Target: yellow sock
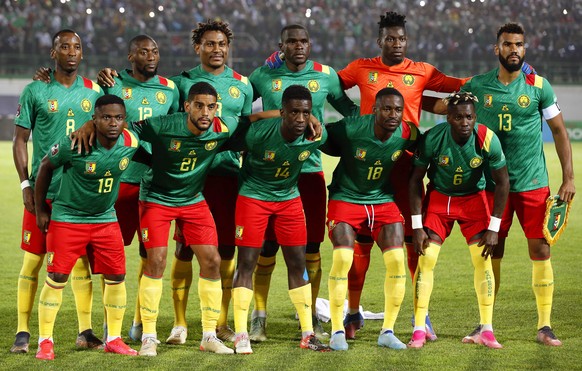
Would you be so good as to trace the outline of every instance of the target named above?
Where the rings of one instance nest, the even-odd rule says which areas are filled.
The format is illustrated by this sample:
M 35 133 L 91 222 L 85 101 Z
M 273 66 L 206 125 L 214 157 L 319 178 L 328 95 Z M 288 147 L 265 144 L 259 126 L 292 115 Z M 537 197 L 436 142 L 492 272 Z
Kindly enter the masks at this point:
M 425 255 L 419 256 L 418 267 L 415 277 L 414 295 L 416 296 L 415 323 L 419 327 L 424 328 L 425 319 L 428 311 L 430 299 L 433 287 L 434 277 L 434 268 L 436 264 L 441 247 L 440 245 L 431 242 L 425 250 Z
M 393 329 L 397 317 L 405 294 L 406 277 L 405 256 L 403 248 L 391 248 L 383 252 L 383 259 L 386 270 L 384 286 L 384 296 L 385 300 L 383 329 Z
M 18 319 L 17 332 L 26 332 L 30 333 L 29 324 L 32 309 L 35 299 L 36 292 L 38 287 L 38 273 L 43 264 L 44 258 L 44 254 L 38 255 L 30 253 L 25 251 L 24 254 L 22 266 L 18 277 L 17 304 Z
M 100 275 L 101 289 L 101 297 L 104 298 L 106 285 L 105 279 L 103 275 Z M 108 327 L 107 326 L 107 309 L 105 305 L 103 305 L 104 316 L 103 319 L 104 328 Z
M 143 274 L 140 284 L 139 295 L 141 315 L 143 326 L 143 334 L 156 334 L 156 327 L 159 310 L 159 305 L 162 293 L 163 286 L 161 277 L 157 278 L 148 276 L 147 274 Z
M 332 333 L 339 331 L 344 331 L 343 320 L 343 313 L 344 303 L 348 288 L 348 273 L 353 261 L 354 250 L 350 247 L 344 246 L 339 247 L 334 247 L 332 265 L 328 279 L 328 285 L 330 308 L 332 327 Z
M 471 244 L 469 248 L 474 269 L 474 287 L 477 295 L 480 317 L 480 325 L 491 325 L 493 316 L 494 292 L 495 280 L 491 263 L 491 258 L 484 259 L 481 255 L 483 248 L 478 246 L 475 244 Z
M 545 260 L 532 260 L 533 265 L 532 274 L 532 285 L 535 296 L 538 313 L 538 329 L 547 326 L 551 327 L 550 321 L 554 287 L 554 278 L 553 271 L 550 259 Z
M 92 311 L 93 289 L 89 262 L 87 256 L 83 256 L 77 260 L 77 261 L 71 272 L 71 285 L 75 300 L 76 305 L 79 329 L 79 333 L 85 330 L 92 328 L 92 319 L 91 321 Z
M 301 328 L 302 333 L 310 332 L 313 333 L 312 315 L 311 306 L 312 299 L 311 296 L 311 284 L 308 284 L 288 291 L 292 302 L 297 312 Z
M 198 281 L 198 289 L 201 312 L 201 319 L 203 332 L 216 332 L 217 322 L 220 312 L 220 308 L 222 296 L 222 285 L 220 279 L 211 279 L 200 277 Z
M 270 285 L 272 273 L 274 270 L 276 263 L 276 256 L 268 257 L 259 256 L 259 257 L 253 276 L 254 300 L 254 310 L 266 312 L 267 306 L 267 301 Z
M 492 269 L 493 271 L 495 282 L 494 295 L 496 298 L 499 290 L 501 278 L 501 263 L 502 259 L 500 258 L 491 258 Z
M 47 277 L 39 298 L 38 319 L 39 317 L 39 338 L 51 338 L 53 334 L 54 325 L 57 314 L 62 303 L 63 288 L 65 287 L 66 283 L 58 283 Z
M 107 315 L 108 333 L 108 337 L 111 338 L 120 337 L 121 333 L 123 317 L 126 309 L 126 286 L 124 281 L 112 281 L 104 279 L 105 286 L 103 298 L 103 304 Z
M 183 261 L 174 257 L 171 269 L 171 285 L 174 308 L 174 326 L 180 326 L 187 327 L 186 313 L 189 291 L 193 279 L 192 266 L 192 261 Z
M 311 305 L 313 313 L 315 313 L 316 307 L 316 302 L 319 292 L 322 273 L 321 266 L 321 256 L 319 252 L 315 253 L 306 253 L 306 268 L 308 275 L 309 281 L 311 285 L 311 293 L 312 301 Z
M 137 325 L 142 323 L 141 314 L 139 294 L 140 288 L 140 284 L 146 262 L 146 259 L 140 257 L 140 263 L 138 267 L 138 272 L 137 276 L 138 280 L 137 289 L 136 305 L 135 307 L 133 323 Z
M 230 303 L 232 296 L 232 290 L 233 280 L 235 269 L 235 262 L 234 258 L 229 260 L 223 259 L 221 262 L 220 267 L 220 271 L 222 286 L 222 297 L 220 311 L 220 315 L 218 319 L 217 325 L 218 327 L 227 325 L 228 313 Z
M 234 319 L 235 331 L 237 333 L 248 332 L 247 328 L 248 316 L 248 312 L 253 295 L 253 291 L 247 288 L 243 287 L 237 287 L 232 290 L 233 304 Z

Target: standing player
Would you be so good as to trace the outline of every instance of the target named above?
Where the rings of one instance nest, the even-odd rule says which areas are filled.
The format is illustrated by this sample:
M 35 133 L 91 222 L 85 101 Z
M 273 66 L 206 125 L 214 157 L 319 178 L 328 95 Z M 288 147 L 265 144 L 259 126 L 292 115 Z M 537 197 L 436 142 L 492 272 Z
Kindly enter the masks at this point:
M 492 262 L 497 292 L 500 281 L 500 264 L 505 250 L 505 241 L 512 223 L 514 213 L 516 213 L 527 239 L 529 255 L 532 262 L 532 284 L 538 311 L 538 342 L 551 346 L 558 346 L 562 343 L 554 336 L 550 322 L 554 285 L 554 278 L 550 257 L 550 246 L 544 238 L 542 231 L 547 199 L 550 193 L 542 139 L 542 118 L 546 120 L 551 130 L 562 169 L 562 182 L 557 194 L 565 203 L 573 199 L 575 191 L 571 146 L 554 91 L 548 81 L 539 75 L 525 74 L 521 71 L 525 54 L 525 39 L 523 27 L 515 23 L 508 23 L 498 30 L 494 51 L 499 60 L 499 67 L 485 74 L 473 77 L 463 88 L 473 92 L 482 102 L 475 107 L 478 118 L 498 135 L 506 157 L 510 183 L 510 191 L 507 205 L 502 218 L 498 245 L 493 254 Z M 465 338 L 463 342 L 478 342 L 479 328 Z
M 288 25 L 281 30 L 279 47 L 285 58 L 285 63 L 281 68 L 273 69 L 263 66 L 255 70 L 249 78 L 254 90 L 254 99 L 262 97 L 263 110 L 280 109 L 282 94 L 289 85 L 301 85 L 310 90 L 312 98 L 312 113 L 322 123 L 326 98 L 343 116 L 358 115 L 358 108 L 347 97 L 342 89 L 336 73 L 331 67 L 309 60 L 311 45 L 308 32 L 302 25 Z M 316 149 L 302 167 L 298 182 L 298 187 L 305 214 L 307 229 L 306 266 L 312 293 L 313 326 L 317 335 L 321 337 L 325 334 L 319 320 L 315 314 L 315 304 L 319 291 L 321 276 L 320 244 L 323 240 L 325 227 L 325 209 L 326 193 L 321 161 L 321 153 Z M 253 312 L 249 336 L 252 341 L 266 341 L 266 317 L 267 299 L 272 273 L 275 267 L 277 253 L 279 246 L 274 239 L 271 226 L 269 227 L 266 240 L 258 260 L 254 278 L 254 291 L 255 307 Z
M 356 233 L 371 236 L 381 249 L 386 270 L 384 286 L 385 305 L 384 310 L 384 322 L 378 340 L 378 345 L 396 349 L 407 349 L 405 345 L 394 335 L 394 326 L 405 291 L 405 268 L 403 247 L 404 241 L 403 217 L 394 201 L 394 194 L 390 180 L 390 175 L 396 163 L 406 150 L 415 144 L 419 135 L 417 127 L 402 120 L 405 105 L 403 96 L 395 88 L 384 88 L 377 93 L 374 114 L 360 117 L 348 117 L 337 123 L 328 125 L 329 141 L 324 152 L 341 155 L 340 162 L 334 172 L 332 182 L 329 187 L 328 220 L 329 235 L 334 247 L 332 267 L 329 274 L 328 283 L 332 329 L 330 347 L 335 350 L 348 350 L 342 319 L 345 298 L 348 288 L 348 271 L 352 265 Z
M 273 221 L 274 232 L 278 243 L 282 246 L 283 253 L 288 271 L 289 295 L 298 315 L 302 333 L 301 348 L 322 351 L 330 350 L 327 346 L 322 344 L 315 335 L 313 330 L 311 304 L 311 286 L 304 276 L 306 263 L 305 258 L 306 230 L 302 204 L 297 187 L 298 178 L 302 167 L 309 157 L 325 140 L 326 134 L 316 140 L 309 140 L 305 131 L 309 122 L 312 108 L 312 98 L 308 89 L 298 85 L 292 85 L 284 90 L 281 100 L 280 118 L 275 118 L 252 125 L 244 138 L 244 143 L 239 149 L 247 151 L 241 172 L 241 184 L 237 201 L 235 218 L 236 228 L 236 239 L 238 248 L 237 265 L 233 287 L 233 301 L 236 337 L 235 348 L 237 353 L 248 354 L 252 353 L 247 329 L 248 311 L 253 294 L 253 282 L 252 277 L 259 255 L 269 220 Z
M 56 317 L 62 302 L 62 293 L 76 260 L 81 256 L 88 255 L 92 273 L 103 275 L 105 282 L 103 300 L 109 326 L 105 352 L 136 356 L 137 352 L 126 345 L 121 338 L 122 321 L 126 306 L 125 269 L 125 256 L 122 237 L 113 204 L 117 197 L 121 175 L 126 169 L 138 146 L 135 136 L 123 128 L 125 120 L 125 107 L 121 98 L 111 95 L 105 95 L 96 100 L 93 118 L 96 129 L 96 140 L 91 152 L 80 154 L 71 148 L 71 139 L 66 135 L 52 146 L 49 153 L 42 161 L 39 169 L 35 194 L 37 221 L 39 229 L 47 234 L 47 278 L 39 299 L 39 348 L 35 358 L 49 360 L 54 359 L 53 331 Z M 60 186 L 51 208 L 47 202 L 47 196 L 55 170 L 63 167 L 67 168 L 60 180 Z
M 24 251 L 24 258 L 18 281 L 18 327 L 15 342 L 11 349 L 13 353 L 28 353 L 30 333 L 29 320 L 38 284 L 38 273 L 42 265 L 46 248 L 46 236 L 37 227 L 33 194 L 37 171 L 43 156 L 47 153 L 51 145 L 63 136 L 70 134 L 79 125 L 90 119 L 95 100 L 103 94 L 101 88 L 90 80 L 78 75 L 77 71 L 82 58 L 82 45 L 80 37 L 73 30 L 65 29 L 56 33 L 53 37 L 53 45 L 50 55 L 55 62 L 55 71 L 51 75 L 52 81 L 48 84 L 36 81 L 26 86 L 20 98 L 18 110 L 15 120 L 15 131 L 13 145 L 13 153 L 14 161 L 21 183 L 25 208 L 23 222 L 21 247 Z M 92 284 L 87 257 L 83 256 L 72 269 L 72 288 L 75 298 L 79 327 L 79 335 L 76 342 L 77 346 L 93 348 L 104 345 L 93 333 L 91 324 Z M 56 170 L 47 196 L 49 200 L 53 199 L 57 191 L 62 170 Z M 29 177 L 27 144 L 32 132 L 33 136 L 32 170 Z
M 433 272 L 442 244 L 451 231 L 455 221 L 459 223 L 462 232 L 466 239 L 474 268 L 474 285 L 477 296 L 481 320 L 480 343 L 491 348 L 502 348 L 494 337 L 492 324 L 494 295 L 494 281 L 490 256 L 497 244 L 500 219 L 509 193 L 509 181 L 505 159 L 499 140 L 493 132 L 482 124 L 476 124 L 474 103 L 478 99 L 470 93 L 454 93 L 447 98 L 448 104 L 447 122 L 436 126 L 425 132 L 416 154 L 410 183 L 410 206 L 412 213 L 413 242 L 416 252 L 420 255 L 414 290 L 416 296 L 415 323 L 422 324 L 426 316 L 433 286 Z M 489 171 L 496 183 L 493 210 L 489 210 L 485 192 L 484 171 Z M 420 348 L 425 344 L 426 330 L 424 325 L 415 327 L 409 347 Z M 428 169 L 429 182 L 426 199 L 424 229 L 422 219 L 422 181 Z

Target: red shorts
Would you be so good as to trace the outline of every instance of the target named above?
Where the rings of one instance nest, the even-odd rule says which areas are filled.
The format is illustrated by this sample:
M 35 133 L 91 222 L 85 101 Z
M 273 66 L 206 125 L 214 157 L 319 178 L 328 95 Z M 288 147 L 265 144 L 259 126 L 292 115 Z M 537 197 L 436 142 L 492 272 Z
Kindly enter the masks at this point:
M 139 195 L 140 185 L 133 183 L 125 183 L 121 182 L 118 197 L 115 204 L 115 209 L 122 234 L 125 247 L 126 246 L 130 246 L 135 235 L 139 230 Z
M 503 215 L 499 233 L 499 237 L 507 237 L 512 224 L 514 211 L 517 216 L 527 239 L 544 238 L 543 231 L 543 222 L 545 217 L 546 207 L 546 201 L 550 194 L 549 186 L 525 192 L 510 192 Z M 493 206 L 494 192 L 487 192 L 487 196 L 490 208 Z
M 235 245 L 234 235 L 235 229 L 234 213 L 235 211 L 238 192 L 238 178 L 235 176 L 213 176 L 209 175 L 206 179 L 203 194 L 214 219 L 216 226 L 218 237 L 218 241 L 220 245 L 233 246 Z
M 125 254 L 121 232 L 117 222 L 90 224 L 82 224 L 51 221 L 47 237 L 47 271 L 56 273 L 69 274 L 78 259 L 82 256 L 87 255 L 90 263 L 92 274 L 109 274 L 114 275 L 125 274 Z
M 328 207 L 327 222 L 330 239 L 334 226 L 341 222 L 349 224 L 354 229 L 357 234 L 371 235 L 374 240 L 377 241 L 382 226 L 389 224 L 399 223 L 403 223 L 404 219 L 397 206 L 394 202 L 370 205 L 356 204 L 338 200 L 329 200 Z
M 468 243 L 473 242 L 472 237 L 487 229 L 489 222 L 490 214 L 485 192 L 481 191 L 473 194 L 462 196 L 447 196 L 433 189 L 427 193 L 426 200 L 430 200 L 425 206 L 425 215 L 424 226 L 430 229 L 434 232 L 444 241 L 450 234 L 456 220 L 459 225 L 462 233 Z
M 41 255 L 47 253 L 46 240 L 46 234 L 38 228 L 36 220 L 36 215 L 30 212 L 24 208 L 22 227 L 22 232 L 21 249 L 32 254 Z M 51 206 L 53 201 L 47 200 L 48 205 Z
M 297 246 L 306 245 L 307 241 L 305 219 L 302 203 L 299 197 L 286 201 L 263 201 L 239 195 L 237 200 L 235 218 L 236 229 L 235 234 L 236 245 L 239 246 L 261 248 L 263 244 L 265 232 L 270 219 L 274 229 L 276 240 L 281 246 Z
M 307 242 L 312 243 L 319 243 L 323 242 L 325 234 L 326 189 L 326 186 L 323 172 L 317 172 L 313 173 L 301 173 L 298 180 L 298 188 L 305 215 L 307 234 Z M 273 226 L 270 222 L 265 235 L 265 240 L 276 240 Z
M 176 220 L 176 228 L 180 229 L 184 241 L 186 245 L 210 245 L 217 246 L 218 243 L 215 224 L 206 202 L 202 201 L 191 205 L 183 206 L 166 206 L 151 202 L 139 201 L 140 219 L 140 241 L 142 241 L 146 249 L 158 247 L 167 247 L 171 221 Z
M 396 163 L 391 171 L 390 180 L 395 193 L 395 202 L 404 218 L 404 228 L 405 236 L 412 236 L 411 218 L 411 214 L 409 200 L 409 180 L 412 168 L 412 160 L 413 154 L 408 151 L 404 151 L 403 153 Z

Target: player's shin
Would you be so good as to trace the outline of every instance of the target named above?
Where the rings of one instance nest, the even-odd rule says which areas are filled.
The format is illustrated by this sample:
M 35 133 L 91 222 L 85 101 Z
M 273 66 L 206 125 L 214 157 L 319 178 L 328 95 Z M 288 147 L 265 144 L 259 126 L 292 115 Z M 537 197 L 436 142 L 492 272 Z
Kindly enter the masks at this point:
M 404 252 L 402 248 L 398 247 L 383 250 L 383 259 L 386 270 L 384 286 L 384 294 L 385 300 L 383 330 L 393 330 L 395 321 L 397 317 L 405 294 L 406 274 L 404 259 Z
M 144 271 L 140 284 L 139 292 L 140 308 L 143 326 L 143 333 L 142 337 L 157 336 L 156 325 L 159 312 L 159 305 L 162 293 L 163 284 L 162 283 L 162 277 L 151 277 Z
M 220 312 L 220 308 L 222 296 L 222 285 L 220 279 L 212 279 L 201 277 L 199 277 L 198 286 L 198 290 L 200 302 L 203 336 L 206 336 L 210 334 L 215 334 L 216 330 L 216 327 Z
M 348 275 L 349 288 L 348 295 L 349 313 L 357 313 L 359 310 L 361 295 L 365 279 L 366 273 L 369 267 L 370 261 L 370 252 L 373 246 L 373 242 L 362 242 L 354 241 L 354 250 L 353 263 Z
M 417 275 L 415 279 L 414 295 L 416 296 L 415 323 L 415 331 L 420 330 L 425 331 L 425 320 L 428 309 L 434 281 L 434 269 L 440 252 L 441 246 L 435 243 L 431 242 L 425 250 L 425 255 L 419 256 Z
M 141 314 L 139 295 L 140 286 L 141 280 L 146 262 L 146 258 L 140 257 L 140 262 L 138 268 L 138 272 L 137 276 L 138 282 L 137 288 L 138 294 L 136 300 L 136 305 L 134 314 L 133 325 L 138 325 L 142 323 Z
M 171 281 L 172 297 L 174 305 L 174 327 L 179 326 L 187 327 L 186 315 L 186 311 L 189 292 L 193 279 L 192 274 L 192 261 L 183 261 L 175 257 L 174 257 L 171 269 Z
M 311 304 L 312 300 L 311 295 L 311 284 L 309 284 L 293 289 L 289 290 L 289 295 L 292 302 L 296 310 L 298 315 L 302 333 L 303 337 L 307 336 L 313 332 L 312 316 L 311 309 Z
M 103 298 L 103 302 L 107 317 L 108 333 L 107 342 L 111 341 L 121 336 L 122 323 L 124 314 L 126 309 L 126 288 L 125 281 L 115 281 L 104 279 L 105 286 Z
M 533 267 L 532 272 L 532 285 L 536 300 L 538 315 L 538 329 L 547 326 L 551 328 L 550 319 L 551 315 L 554 287 L 554 276 L 551 261 L 549 258 L 546 260 L 532 260 Z
M 333 259 L 331 268 L 328 279 L 328 285 L 330 308 L 332 327 L 332 333 L 344 330 L 343 321 L 343 311 L 344 303 L 348 287 L 348 274 L 354 258 L 354 251 L 351 247 L 345 246 L 335 246 L 333 252 Z
M 19 274 L 18 283 L 17 299 L 18 319 L 17 332 L 26 332 L 30 333 L 29 326 L 30 317 L 35 298 L 36 293 L 38 286 L 38 273 L 43 264 L 44 258 L 44 254 L 38 255 L 24 251 L 23 263 Z
M 276 256 L 266 257 L 260 255 L 253 275 L 254 301 L 254 310 L 259 313 L 260 317 L 266 317 L 267 302 L 271 279 L 276 263 Z
M 248 332 L 248 312 L 253 295 L 253 290 L 243 287 L 237 287 L 232 290 L 235 331 L 237 334 L 242 333 Z
M 306 268 L 308 275 L 309 281 L 311 285 L 311 293 L 312 301 L 311 305 L 313 314 L 315 314 L 316 308 L 316 302 L 319 292 L 322 273 L 321 266 L 321 256 L 319 252 L 315 253 L 306 253 Z
M 38 311 L 39 325 L 39 339 L 52 339 L 55 320 L 58 312 L 62 303 L 63 288 L 65 287 L 66 282 L 62 283 L 54 281 L 49 277 L 47 277 L 39 298 L 39 307 Z
M 469 248 L 474 269 L 474 286 L 478 301 L 481 325 L 492 325 L 494 294 L 495 280 L 490 258 L 485 259 L 481 255 L 483 248 L 476 245 L 478 244 L 471 244 Z
M 77 311 L 79 329 L 79 333 L 85 330 L 93 328 L 91 319 L 92 313 L 93 288 L 89 263 L 87 256 L 83 256 L 77 260 L 77 261 L 71 272 L 71 287 L 74 295 Z

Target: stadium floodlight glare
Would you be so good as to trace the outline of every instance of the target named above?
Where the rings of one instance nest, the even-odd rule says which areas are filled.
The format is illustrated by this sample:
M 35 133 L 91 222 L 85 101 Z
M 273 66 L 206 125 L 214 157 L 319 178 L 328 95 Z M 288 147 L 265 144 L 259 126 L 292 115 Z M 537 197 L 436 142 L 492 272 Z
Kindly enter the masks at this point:
M 163 5 L 159 5 L 158 7 L 158 11 L 162 12 L 163 10 L 164 12 L 164 8 Z
M 306 10 L 305 15 L 307 18 L 311 17 L 311 9 L 309 8 L 307 9 Z
M 149 17 L 152 18 L 156 17 L 155 16 L 155 13 L 152 11 L 149 12 Z
M 92 14 L 92 9 L 90 8 L 89 7 L 86 11 L 86 12 L 88 15 Z
M 61 0 L 59 1 L 63 4 L 66 3 L 66 0 Z
M 120 13 L 125 13 L 125 8 L 124 7 L 120 7 L 119 10 Z
M 473 28 L 469 28 L 468 31 L 469 34 L 473 34 L 473 30 L 474 32 Z
M 423 7 L 426 5 L 426 2 L 423 0 L 421 0 L 419 4 L 422 8 Z
M 567 9 L 564 9 L 563 12 L 564 15 L 567 15 L 568 13 Z

